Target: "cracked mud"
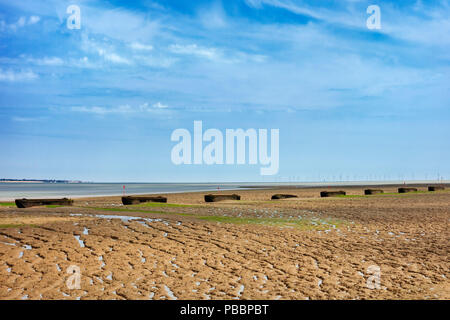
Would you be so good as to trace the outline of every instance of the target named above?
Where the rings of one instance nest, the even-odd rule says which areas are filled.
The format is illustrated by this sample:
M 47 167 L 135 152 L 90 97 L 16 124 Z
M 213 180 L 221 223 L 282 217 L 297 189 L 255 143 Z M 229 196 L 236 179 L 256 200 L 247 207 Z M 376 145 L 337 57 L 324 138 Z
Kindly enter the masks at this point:
M 442 192 L 407 195 L 386 195 L 365 197 L 322 199 L 317 197 L 317 189 L 293 189 L 281 191 L 298 195 L 298 198 L 275 201 L 266 201 L 278 190 L 258 190 L 240 191 L 243 200 L 209 204 L 202 203 L 202 193 L 169 195 L 169 202 L 179 205 L 148 205 L 123 207 L 117 197 L 92 198 L 76 200 L 74 207 L 17 209 L 13 207 L 0 207 L 0 299 L 450 299 L 449 246 L 450 192 Z M 80 289 L 69 289 L 65 283 L 71 275 L 66 271 L 72 264 L 81 268 Z M 368 268 L 373 265 L 380 266 L 380 289 L 368 289 L 367 282 L 371 275 Z M 352 188 L 348 194 L 361 194 L 361 189 Z

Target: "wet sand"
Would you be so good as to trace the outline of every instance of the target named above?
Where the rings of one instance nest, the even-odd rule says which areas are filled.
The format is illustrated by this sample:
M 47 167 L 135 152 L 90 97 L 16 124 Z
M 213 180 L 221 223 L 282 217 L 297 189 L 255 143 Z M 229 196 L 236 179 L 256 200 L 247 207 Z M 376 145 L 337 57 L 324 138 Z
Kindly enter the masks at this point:
M 214 203 L 203 203 L 204 192 L 168 194 L 168 204 L 154 204 L 131 206 L 121 206 L 120 197 L 103 197 L 76 199 L 73 207 L 38 207 L 23 209 L 0 205 L 0 299 L 450 299 L 449 241 L 450 191 L 362 196 L 364 187 L 294 189 L 286 188 L 225 191 L 219 193 L 239 193 L 242 201 L 226 201 Z M 71 275 L 67 273 L 68 266 L 79 266 L 81 274 L 80 289 L 69 289 L 65 283 Z M 320 198 L 319 191 L 324 190 L 346 190 L 348 197 Z M 271 201 L 270 196 L 276 193 L 294 194 L 299 198 Z M 373 281 L 376 268 L 380 270 L 379 286 Z M 396 192 L 396 186 L 385 186 L 385 193 Z

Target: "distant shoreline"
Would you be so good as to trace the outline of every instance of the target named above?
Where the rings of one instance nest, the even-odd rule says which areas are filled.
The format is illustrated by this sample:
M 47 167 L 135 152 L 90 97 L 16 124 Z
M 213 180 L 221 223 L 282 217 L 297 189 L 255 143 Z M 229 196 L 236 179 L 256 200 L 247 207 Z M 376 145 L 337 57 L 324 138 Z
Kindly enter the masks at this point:
M 20 180 L 21 181 L 17 180 L 3 180 L 1 181 L 0 182 L 1 183 L 45 183 L 42 181 L 30 181 L 22 180 L 24 181 Z
M 253 183 L 248 185 L 242 184 L 228 185 L 221 185 L 219 189 L 210 187 L 206 188 L 200 184 L 196 185 L 196 188 L 180 190 L 175 189 L 157 190 L 130 190 L 130 188 L 126 188 L 125 195 L 150 195 L 173 194 L 189 194 L 209 192 L 213 193 L 220 192 L 262 190 L 299 190 L 318 189 L 322 188 L 326 189 L 331 188 L 335 189 L 339 188 L 348 189 L 358 189 L 366 187 L 395 188 L 404 186 L 413 187 L 425 187 L 431 185 L 442 185 L 448 188 L 450 187 L 450 181 L 444 181 L 440 182 L 434 181 L 413 181 L 405 184 L 397 182 L 389 182 L 331 183 L 316 183 L 291 185 L 287 184 L 266 184 L 256 185 Z M 0 193 L 0 202 L 8 202 L 23 198 L 33 199 L 34 198 L 61 198 L 65 197 L 75 199 L 97 198 L 118 197 L 124 195 L 123 191 L 115 189 L 114 192 L 102 192 L 96 193 L 91 190 L 85 190 L 75 193 L 71 190 L 42 190 L 36 194 L 33 190 L 19 191 L 15 195 L 9 194 L 10 195 Z M 48 184 L 56 187 L 58 184 Z M 75 188 L 75 183 L 71 185 Z
M 43 183 L 62 184 L 69 184 L 84 183 L 81 181 L 61 180 L 43 180 L 23 179 L 0 179 L 0 183 Z

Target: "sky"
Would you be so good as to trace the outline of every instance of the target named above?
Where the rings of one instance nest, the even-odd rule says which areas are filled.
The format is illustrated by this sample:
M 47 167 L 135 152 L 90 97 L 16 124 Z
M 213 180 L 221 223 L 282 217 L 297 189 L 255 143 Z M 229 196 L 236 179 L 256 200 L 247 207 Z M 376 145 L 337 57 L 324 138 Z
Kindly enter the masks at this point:
M 0 0 L 0 178 L 59 179 L 111 182 L 178 182 L 394 180 L 450 178 L 450 1 L 319 0 L 121 1 Z M 228 129 L 279 129 L 279 171 L 275 176 L 261 176 L 260 165 L 175 165 L 171 160 L 171 151 L 176 143 L 170 140 L 173 130 L 184 128 L 193 133 L 194 121 L 202 121 L 204 130 L 214 127 L 224 133 Z M 367 29 L 367 6 L 377 4 L 381 13 L 381 29 Z M 69 5 L 80 7 L 80 29 L 68 29 Z

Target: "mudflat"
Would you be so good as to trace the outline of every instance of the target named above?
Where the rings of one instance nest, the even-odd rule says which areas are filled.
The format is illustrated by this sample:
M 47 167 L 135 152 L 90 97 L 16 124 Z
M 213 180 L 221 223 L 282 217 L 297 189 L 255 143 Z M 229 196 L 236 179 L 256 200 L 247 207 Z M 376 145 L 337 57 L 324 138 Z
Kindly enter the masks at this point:
M 205 192 L 161 195 L 168 197 L 168 203 L 149 203 L 127 206 L 121 205 L 121 197 L 108 197 L 76 199 L 72 207 L 49 206 L 20 209 L 6 203 L 0 204 L 0 299 L 450 299 L 450 241 L 450 194 L 448 190 L 429 192 L 422 185 L 417 193 L 397 194 L 397 186 L 383 187 L 384 194 L 363 196 L 365 187 L 338 187 L 348 195 L 329 198 L 320 198 L 321 188 L 298 189 L 294 188 L 239 190 L 234 192 L 241 196 L 241 201 L 204 202 Z M 79 267 L 79 288 L 68 287 L 67 282 L 73 275 L 71 266 Z M 280 200 L 270 200 L 275 193 L 286 193 L 299 197 Z

